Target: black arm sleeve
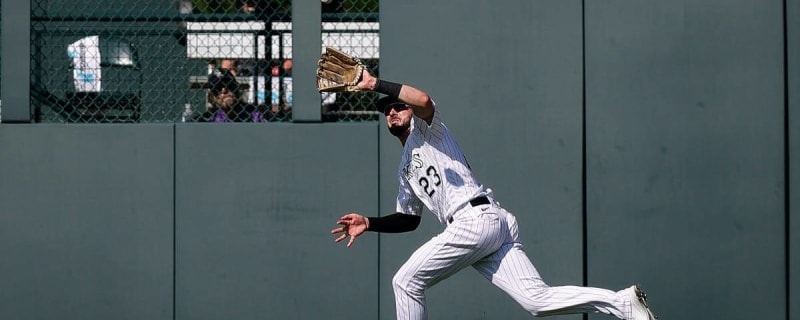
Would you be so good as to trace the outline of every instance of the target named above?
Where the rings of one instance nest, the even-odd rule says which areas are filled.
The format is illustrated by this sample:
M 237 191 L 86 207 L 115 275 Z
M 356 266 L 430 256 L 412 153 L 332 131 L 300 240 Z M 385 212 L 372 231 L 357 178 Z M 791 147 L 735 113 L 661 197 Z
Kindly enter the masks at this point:
M 399 97 L 400 92 L 402 88 L 402 84 L 398 83 L 391 82 L 378 79 L 374 89 L 374 91 L 385 94 L 392 97 L 396 99 Z
M 381 217 L 368 217 L 369 221 L 369 226 L 368 231 L 387 233 L 401 233 L 415 230 L 419 225 L 422 217 L 418 216 L 400 213 L 395 213 L 393 214 Z

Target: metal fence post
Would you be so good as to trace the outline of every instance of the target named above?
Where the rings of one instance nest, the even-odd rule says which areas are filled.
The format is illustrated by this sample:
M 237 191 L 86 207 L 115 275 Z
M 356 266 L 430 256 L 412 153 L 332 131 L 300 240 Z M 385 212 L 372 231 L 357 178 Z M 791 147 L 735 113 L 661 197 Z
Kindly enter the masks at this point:
M 292 14 L 293 80 L 293 122 L 321 122 L 321 98 L 316 89 L 316 64 L 321 52 L 321 4 L 315 1 L 303 0 L 293 0 Z
M 30 92 L 30 83 L 31 31 L 31 5 L 30 0 L 25 1 L 13 0 L 0 0 L 2 8 L 2 23 L 0 27 L 0 56 L 2 60 L 0 76 L 0 81 L 3 85 L 2 90 L 2 123 L 31 123 Z

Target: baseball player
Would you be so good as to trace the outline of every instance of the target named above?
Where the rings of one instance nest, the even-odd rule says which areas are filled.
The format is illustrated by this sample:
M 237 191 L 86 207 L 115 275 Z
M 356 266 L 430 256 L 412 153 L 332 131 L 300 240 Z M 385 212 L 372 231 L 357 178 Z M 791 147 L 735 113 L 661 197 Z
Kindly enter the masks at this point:
M 416 250 L 393 277 L 392 283 L 395 296 L 397 319 L 427 319 L 425 290 L 470 265 L 488 280 L 507 293 L 533 316 L 597 312 L 613 315 L 620 319 L 655 320 L 646 303 L 645 294 L 635 285 L 619 291 L 588 287 L 570 286 L 550 287 L 544 282 L 524 251 L 519 239 L 517 222 L 514 215 L 507 211 L 494 200 L 491 190 L 482 186 L 474 175 L 466 158 L 442 120 L 440 112 L 427 93 L 411 86 L 380 80 L 364 70 L 357 87 L 361 90 L 370 90 L 388 95 L 378 100 L 377 107 L 384 113 L 389 131 L 398 138 L 404 149 L 398 172 L 399 188 L 396 205 L 396 213 L 380 217 L 366 217 L 357 213 L 346 214 L 337 220 L 338 227 L 332 230 L 332 234 L 340 234 L 334 241 L 339 242 L 349 237 L 348 248 L 365 231 L 396 233 L 415 230 L 419 226 L 423 204 L 445 227 L 443 231 Z

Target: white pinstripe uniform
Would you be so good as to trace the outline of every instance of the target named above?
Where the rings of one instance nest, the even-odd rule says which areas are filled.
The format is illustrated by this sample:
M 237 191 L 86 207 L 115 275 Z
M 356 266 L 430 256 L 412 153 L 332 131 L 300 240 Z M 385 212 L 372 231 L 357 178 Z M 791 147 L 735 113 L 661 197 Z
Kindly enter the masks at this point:
M 470 265 L 495 285 L 503 290 L 534 316 L 591 312 L 602 312 L 624 319 L 629 317 L 631 307 L 629 295 L 604 289 L 572 286 L 550 287 L 546 285 L 525 253 L 519 240 L 516 218 L 491 198 L 491 190 L 483 187 L 474 176 L 463 153 L 441 120 L 439 112 L 436 108 L 431 125 L 416 116 L 412 119 L 411 132 L 405 144 L 399 171 L 400 186 L 397 201 L 397 211 L 405 214 L 420 215 L 423 204 L 446 226 L 445 230 L 417 249 L 395 275 L 392 282 L 395 296 L 397 319 L 427 319 L 425 296 L 425 290 Z M 482 196 L 489 198 L 488 204 L 471 205 L 469 201 Z

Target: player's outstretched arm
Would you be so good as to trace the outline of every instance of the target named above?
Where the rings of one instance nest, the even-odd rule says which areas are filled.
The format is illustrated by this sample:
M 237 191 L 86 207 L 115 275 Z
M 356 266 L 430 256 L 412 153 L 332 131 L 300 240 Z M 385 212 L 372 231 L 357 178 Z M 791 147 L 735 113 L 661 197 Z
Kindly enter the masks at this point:
M 400 212 L 381 217 L 365 217 L 356 213 L 350 213 L 341 217 L 336 223 L 342 226 L 331 230 L 331 234 L 336 234 L 343 233 L 335 239 L 335 242 L 340 242 L 349 236 L 351 237 L 347 245 L 349 248 L 357 237 L 367 231 L 387 233 L 399 233 L 412 231 L 416 229 L 421 222 L 421 216 L 399 213 Z
M 412 107 L 412 109 L 415 115 L 430 124 L 433 118 L 434 110 L 434 105 L 429 95 L 424 91 L 414 87 L 404 84 L 399 84 L 381 80 L 371 75 L 368 71 L 363 70 L 361 80 L 356 86 L 362 90 L 369 90 L 378 92 L 393 96 Z

